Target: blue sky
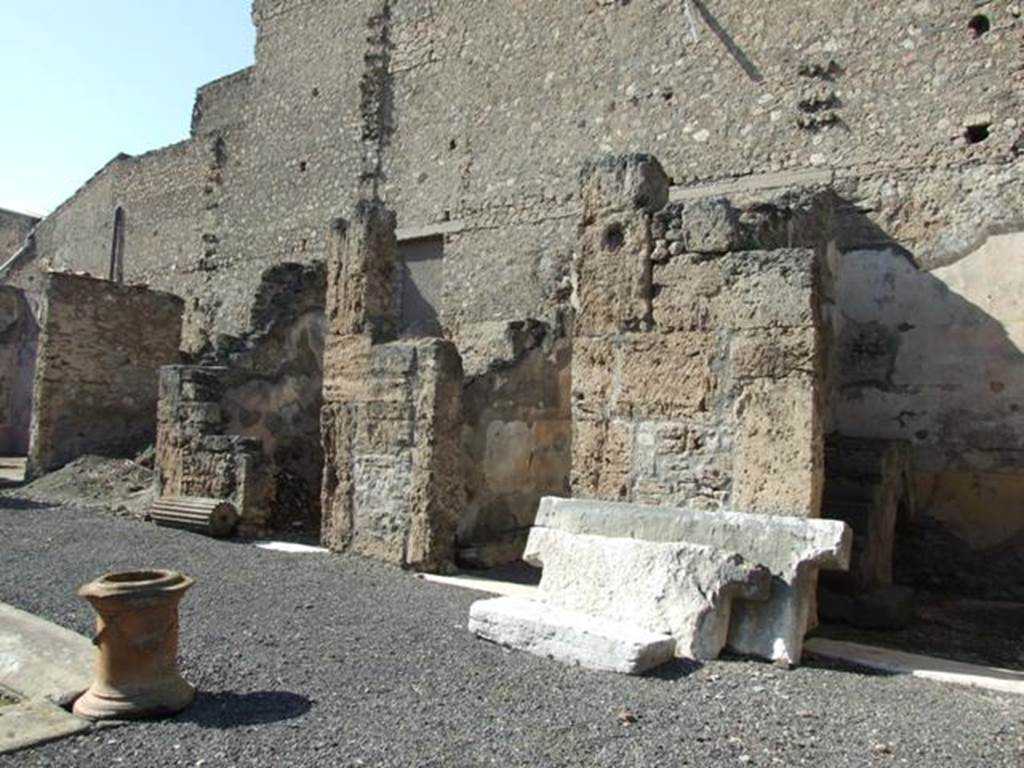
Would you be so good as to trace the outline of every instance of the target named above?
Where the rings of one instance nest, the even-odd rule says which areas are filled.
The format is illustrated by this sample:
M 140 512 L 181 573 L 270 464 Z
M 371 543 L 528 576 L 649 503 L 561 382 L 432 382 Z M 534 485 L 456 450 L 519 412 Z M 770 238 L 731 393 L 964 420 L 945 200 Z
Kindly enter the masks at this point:
M 188 134 L 195 88 L 252 63 L 255 34 L 250 19 L 250 0 L 0 0 L 0 207 L 43 214 L 53 209 L 118 152 L 136 154 L 184 139 Z

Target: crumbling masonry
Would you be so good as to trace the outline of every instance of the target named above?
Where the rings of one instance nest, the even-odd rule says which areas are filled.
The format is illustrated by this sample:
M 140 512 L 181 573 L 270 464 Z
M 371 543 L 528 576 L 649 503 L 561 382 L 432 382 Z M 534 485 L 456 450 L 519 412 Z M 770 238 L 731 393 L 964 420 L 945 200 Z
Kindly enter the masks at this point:
M 583 1 L 480 6 L 455 0 L 255 0 L 256 56 L 253 66 L 199 88 L 189 139 L 137 157 L 117 156 L 0 259 L 0 283 L 18 290 L 37 323 L 44 316 L 47 271 L 75 271 L 177 293 L 185 300 L 179 372 L 165 372 L 159 445 L 163 491 L 245 495 L 247 530 L 321 529 L 330 544 L 422 568 L 508 563 L 521 555 L 540 497 L 575 495 L 849 520 L 856 532 L 853 583 L 872 590 L 897 579 L 997 599 L 1022 599 L 1024 383 L 1022 55 L 1019 5 L 818 1 L 709 3 L 693 31 L 679 3 Z M 0 329 L 0 356 L 29 362 L 27 332 Z M 394 218 L 368 229 L 367 210 L 379 200 Z M 347 218 L 345 234 L 327 224 Z
M 440 339 L 396 340 L 398 315 L 393 295 L 398 262 L 394 214 L 377 201 L 358 204 L 350 223 L 339 219 L 333 227 L 335 245 L 328 262 L 328 334 L 326 342 L 322 426 L 325 459 L 323 540 L 328 546 L 423 570 L 444 570 L 453 565 L 455 532 L 463 498 L 460 451 L 462 364 L 453 343 Z

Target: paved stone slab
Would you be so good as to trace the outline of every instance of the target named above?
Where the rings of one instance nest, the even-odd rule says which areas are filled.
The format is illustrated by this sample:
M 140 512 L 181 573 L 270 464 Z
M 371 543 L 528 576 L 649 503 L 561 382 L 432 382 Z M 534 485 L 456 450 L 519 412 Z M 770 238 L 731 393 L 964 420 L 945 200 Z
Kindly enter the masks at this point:
M 47 699 L 59 703 L 65 703 L 87 689 L 92 682 L 97 651 L 89 639 L 6 604 L 0 603 L 0 685 L 10 689 L 25 699 Z
M 592 617 L 580 612 L 521 598 L 501 597 L 475 602 L 470 609 L 469 629 L 481 638 L 515 649 L 596 670 L 633 674 L 640 674 L 672 659 L 675 653 L 675 641 L 671 637 L 624 624 Z
M 7 485 L 16 485 L 22 483 L 25 478 L 26 461 L 24 457 L 16 457 L 0 456 L 0 487 Z
M 473 574 L 461 573 L 450 575 L 419 573 L 415 577 L 428 582 L 461 588 L 496 595 L 529 599 L 539 599 L 539 586 L 534 584 L 526 584 L 502 580 L 485 575 L 481 576 Z
M 718 657 L 726 641 L 733 598 L 768 599 L 771 576 L 765 567 L 746 562 L 739 555 L 703 545 L 680 542 L 656 542 L 573 533 L 550 528 L 534 527 L 530 533 L 524 557 L 529 564 L 543 567 L 539 596 L 544 602 L 674 637 L 678 656 L 704 660 Z
M 735 601 L 726 645 L 739 653 L 791 664 L 799 663 L 805 633 L 811 613 L 818 569 L 844 570 L 849 567 L 852 533 L 849 526 L 839 521 L 718 511 L 702 511 L 624 503 L 545 497 L 541 502 L 535 525 L 569 532 L 653 541 L 701 544 L 737 553 L 750 562 L 762 564 L 772 573 L 771 597 L 765 602 Z
M 13 705 L 0 707 L 0 753 L 11 752 L 31 746 L 64 737 L 89 729 L 92 724 L 75 716 L 53 703 L 45 700 L 35 700 Z
M 0 691 L 9 691 L 18 700 L 16 704 L 0 707 L 0 753 L 12 751 L 82 731 L 91 727 L 88 722 L 75 717 L 59 706 L 70 702 L 90 685 L 93 679 L 96 651 L 89 639 L 6 604 L 0 603 Z

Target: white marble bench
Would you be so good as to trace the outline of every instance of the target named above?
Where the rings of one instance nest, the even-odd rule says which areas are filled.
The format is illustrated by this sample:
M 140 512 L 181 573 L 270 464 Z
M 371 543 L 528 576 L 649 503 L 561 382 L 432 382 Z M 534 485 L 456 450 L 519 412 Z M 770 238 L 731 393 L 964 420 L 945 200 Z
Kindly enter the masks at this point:
M 748 565 L 761 564 L 771 573 L 770 595 L 765 599 L 744 599 L 744 595 L 735 595 L 726 643 L 734 652 L 789 664 L 799 664 L 819 569 L 848 569 L 853 531 L 840 521 L 730 512 L 702 511 L 624 503 L 546 497 L 541 501 L 525 560 L 556 572 L 572 573 L 574 556 L 571 547 L 553 545 L 552 531 L 565 534 L 667 543 L 698 545 L 723 553 L 737 553 Z M 543 577 L 541 593 L 546 592 Z M 571 588 L 561 584 L 559 590 Z

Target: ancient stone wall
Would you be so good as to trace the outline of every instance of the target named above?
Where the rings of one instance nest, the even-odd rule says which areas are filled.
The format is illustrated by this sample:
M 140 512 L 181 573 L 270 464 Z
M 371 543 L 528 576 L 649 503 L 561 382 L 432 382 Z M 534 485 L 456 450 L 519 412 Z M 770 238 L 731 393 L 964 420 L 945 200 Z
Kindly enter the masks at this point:
M 456 527 L 464 502 L 461 447 L 463 370 L 453 343 L 435 338 L 395 340 L 399 317 L 393 301 L 397 264 L 394 214 L 375 201 L 358 204 L 351 222 L 340 221 L 333 227 L 335 246 L 328 260 L 327 339 L 325 350 L 324 403 L 321 421 L 324 453 L 323 542 L 332 549 L 345 550 L 419 570 L 445 570 L 453 561 Z
M 547 495 L 565 496 L 569 494 L 572 430 L 570 399 L 572 345 L 561 330 L 535 321 L 509 324 L 503 337 L 505 350 L 491 349 L 485 353 L 488 363 L 480 369 L 471 368 L 473 358 L 466 360 L 466 383 L 463 397 L 464 427 L 463 433 L 464 475 L 467 492 L 466 507 L 458 524 L 458 559 L 463 563 L 478 566 L 491 566 L 519 560 L 541 498 Z
M 193 111 L 191 131 L 193 137 L 220 133 L 228 129 L 241 127 L 247 115 L 246 108 L 250 93 L 254 67 L 248 67 L 201 86 L 197 91 Z
M 160 496 L 194 496 L 227 500 L 234 504 L 239 513 L 239 531 L 244 535 L 266 534 L 268 527 L 271 474 L 267 469 L 259 439 L 226 433 L 229 421 L 222 404 L 230 372 L 227 368 L 208 366 L 164 366 L 160 371 L 156 448 L 157 491 Z
M 837 425 L 843 434 L 906 440 L 912 447 L 917 505 L 974 548 L 993 551 L 1017 547 L 1024 538 L 1024 515 L 1016 501 L 1024 490 L 1024 466 L 1020 463 L 1024 441 L 1024 308 L 1019 291 L 1024 245 L 1022 234 L 994 235 L 966 257 L 950 265 L 923 272 L 913 261 L 913 254 L 894 250 L 858 250 L 845 253 L 839 263 L 837 286 L 838 327 L 837 370 L 839 393 L 836 403 Z M 1015 577 L 1023 575 L 1018 564 Z
M 96 277 L 110 278 L 115 209 L 122 207 L 124 219 L 123 269 L 127 283 L 143 283 L 187 297 L 186 333 L 194 349 L 208 342 L 209 306 L 218 304 L 215 276 L 204 260 L 217 241 L 209 231 L 217 210 L 209 202 L 218 185 L 217 155 L 210 141 L 188 141 L 136 157 L 121 155 L 114 159 L 72 197 L 38 225 L 35 236 L 35 258 L 16 265 L 4 281 L 23 288 L 34 296 L 41 296 L 45 273 L 49 270 L 85 272 Z
M 145 219 L 150 207 L 204 221 L 203 227 L 181 226 L 173 243 L 128 235 L 128 277 L 167 287 L 177 281 L 216 330 L 240 333 L 249 315 L 246 305 L 268 263 L 324 257 L 323 223 L 349 209 L 367 178 L 374 179 L 403 226 L 447 225 L 447 276 L 443 320 L 460 338 L 475 323 L 549 317 L 568 267 L 578 210 L 574 175 L 584 160 L 600 152 L 642 149 L 656 153 L 676 185 L 810 169 L 833 173 L 854 220 L 861 214 L 888 237 L 927 254 L 928 263 L 956 258 L 985 230 L 1019 218 L 1022 182 L 1013 169 L 1020 150 L 1021 55 L 1017 39 L 1024 21 L 1005 8 L 986 7 L 990 29 L 980 36 L 967 25 L 975 10 L 934 3 L 895 7 L 882 0 L 857 4 L 803 0 L 779 8 L 729 0 L 698 12 L 693 34 L 683 9 L 639 0 L 626 4 L 582 0 L 533 6 L 495 4 L 487 10 L 453 0 L 362 0 L 350 2 L 258 0 L 253 9 L 259 35 L 255 66 L 201 89 L 191 150 L 199 169 L 178 172 L 171 189 L 191 174 L 190 201 L 154 198 L 126 183 L 114 183 L 121 203 Z M 52 263 L 88 260 L 90 232 L 112 218 L 112 204 L 99 215 L 84 196 L 50 218 L 91 223 L 43 248 Z M 165 270 L 168 251 L 176 254 L 178 272 L 215 271 L 217 282 L 182 278 Z M 209 186 L 202 177 L 213 153 L 219 180 Z M 851 238 L 871 235 L 853 223 Z M 216 259 L 205 255 L 215 237 Z
M 663 207 L 668 197 L 667 177 L 653 157 L 612 156 L 588 167 L 583 180 L 584 217 L 575 276 L 577 311 L 573 342 L 573 494 L 579 497 L 630 500 L 811 517 L 819 515 L 823 476 L 826 342 L 823 307 L 830 297 L 820 248 L 769 248 L 780 239 L 799 242 L 800 231 L 820 232 L 821 226 L 786 224 L 785 211 L 765 209 L 745 218 L 723 198 Z
M 32 403 L 32 391 L 38 340 L 38 325 L 24 293 L 18 289 L 7 286 L 0 286 L 0 455 L 25 455 L 28 451 Z
M 912 255 L 922 275 L 963 262 L 972 277 L 987 274 L 970 255 L 991 235 L 1019 229 L 1024 208 L 1021 17 L 1019 4 L 971 6 L 933 2 L 897 5 L 886 0 L 761 3 L 693 1 L 693 23 L 680 4 L 580 0 L 552 3 L 469 3 L 447 0 L 257 0 L 252 13 L 258 32 L 255 67 L 207 85 L 198 95 L 192 140 L 139 158 L 119 158 L 41 224 L 36 260 L 5 279 L 26 288 L 39 267 L 64 266 L 107 275 L 114 207 L 126 209 L 126 278 L 183 293 L 188 301 L 184 346 L 201 351 L 217 333 L 243 334 L 261 276 L 273 263 L 314 261 L 327 253 L 324 223 L 348 211 L 360 194 L 375 190 L 397 214 L 399 226 L 443 235 L 445 258 L 439 319 L 467 361 L 475 349 L 499 348 L 506 324 L 533 318 L 556 330 L 564 313 L 580 206 L 575 174 L 585 160 L 602 152 L 651 151 L 660 158 L 672 183 L 672 195 L 712 196 L 712 189 L 825 183 L 836 191 L 836 242 L 843 252 L 895 249 Z M 935 447 L 955 457 L 963 443 L 929 428 Z M 979 508 L 990 498 L 957 480 L 966 507 Z M 990 527 L 989 538 L 1002 536 L 1004 523 L 971 513 L 969 526 Z M 882 437 L 892 432 L 887 422 L 867 420 L 858 429 Z
M 170 368 L 162 372 L 159 434 L 157 457 L 162 492 L 166 495 L 218 495 L 235 500 L 241 513 L 243 530 L 254 532 L 305 530 L 318 532 L 322 463 L 320 444 L 325 285 L 324 264 L 283 264 L 270 268 L 263 277 L 254 305 L 249 332 L 242 337 L 219 336 L 201 358 L 202 365 Z
M 179 297 L 138 286 L 127 286 L 80 275 L 49 273 L 44 283 L 44 302 L 35 379 L 28 474 L 45 473 L 89 452 L 124 457 L 152 443 L 155 437 L 159 368 L 178 361 L 183 302 Z
M 24 214 L 0 208 L 0 265 L 2 265 L 20 249 L 29 233 L 38 222 L 39 218 L 28 214 Z

